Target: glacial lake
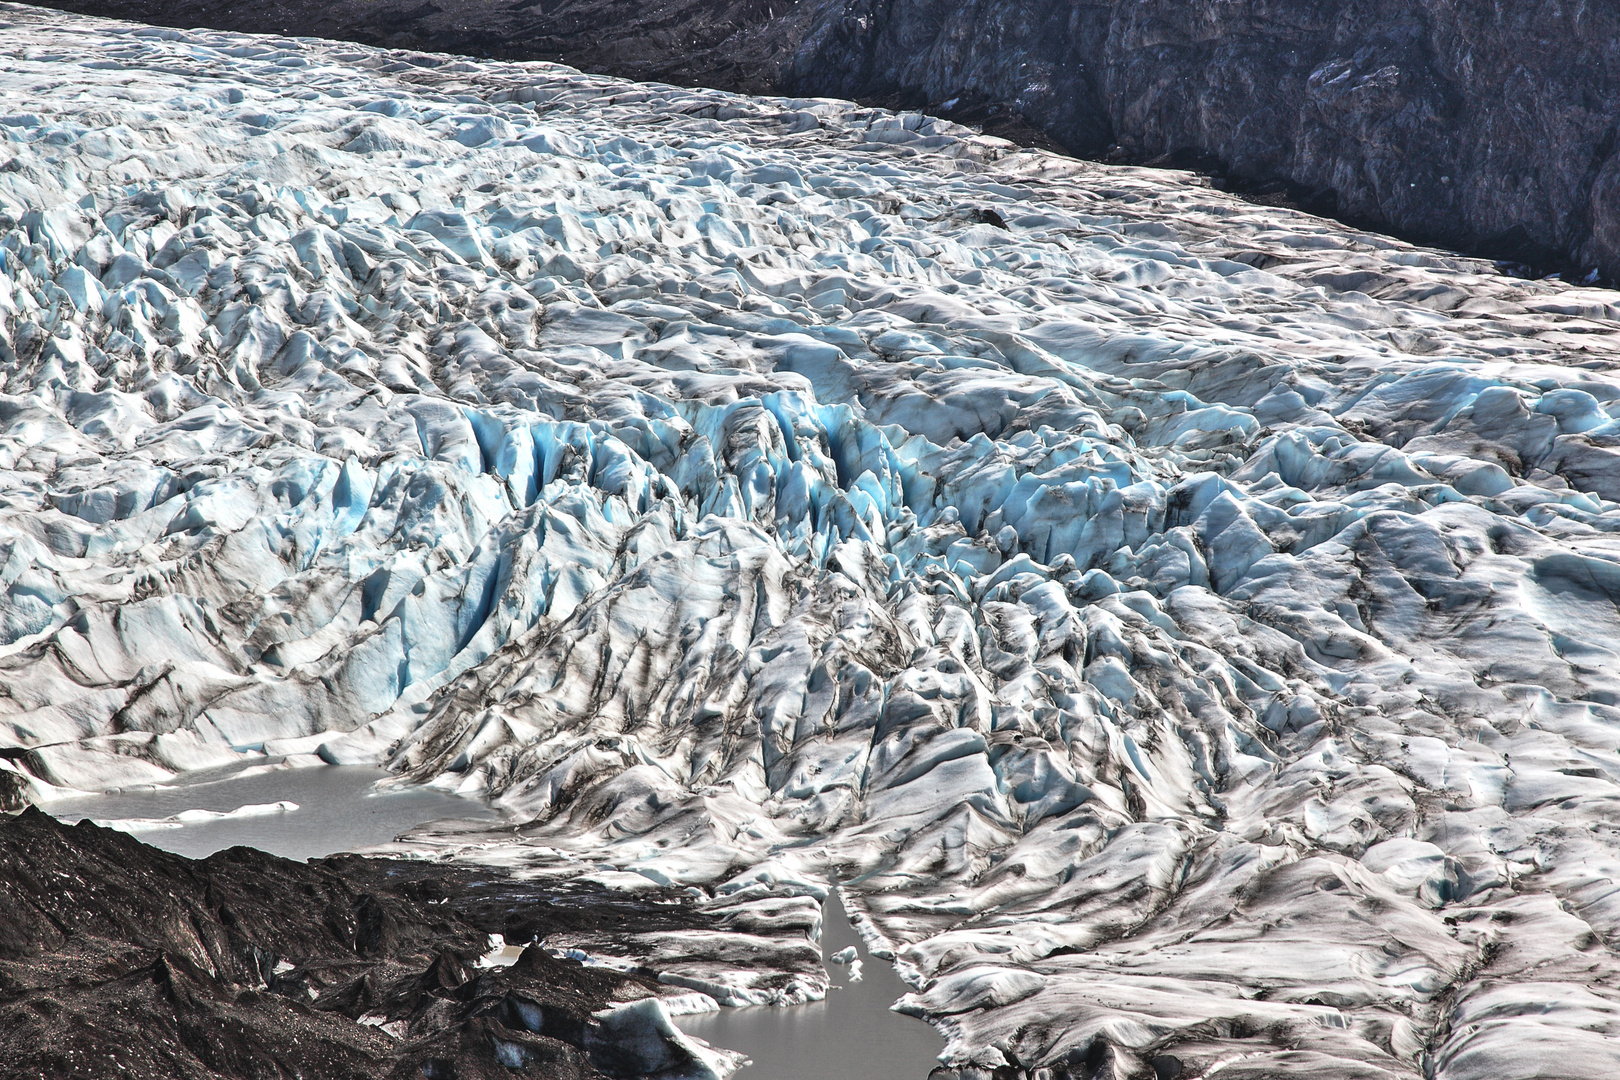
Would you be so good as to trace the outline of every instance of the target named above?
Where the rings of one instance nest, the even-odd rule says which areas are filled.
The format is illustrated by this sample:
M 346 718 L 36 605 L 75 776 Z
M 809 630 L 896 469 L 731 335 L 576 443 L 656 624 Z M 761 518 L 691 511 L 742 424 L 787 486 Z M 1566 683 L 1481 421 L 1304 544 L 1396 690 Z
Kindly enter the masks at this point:
M 195 774 L 179 784 L 137 788 L 46 804 L 42 809 L 63 820 L 119 821 L 142 842 L 189 857 L 201 857 L 235 845 L 246 845 L 289 858 L 304 860 L 385 843 L 418 826 L 438 819 L 497 820 L 497 812 L 479 801 L 418 787 L 377 792 L 372 785 L 390 775 L 382 769 L 359 766 L 279 767 L 273 762 L 225 772 Z M 711 1044 L 743 1052 L 755 1062 L 736 1073 L 737 1080 L 927 1080 L 944 1042 L 928 1024 L 890 1011 L 889 1006 L 908 989 L 889 963 L 871 955 L 835 895 L 825 905 L 822 950 L 833 983 L 825 1001 L 794 1007 L 725 1008 L 716 1013 L 680 1016 L 677 1025 Z M 168 819 L 197 810 L 228 813 L 247 807 L 266 808 L 278 803 L 296 803 L 297 808 L 179 823 Z M 862 980 L 851 981 L 851 966 L 831 963 L 832 955 L 854 946 L 862 966 Z
M 86 818 L 106 823 L 123 822 L 122 828 L 147 844 L 196 859 L 232 846 L 245 845 L 299 861 L 386 843 L 422 824 L 439 819 L 496 820 L 496 811 L 480 801 L 420 787 L 376 791 L 372 785 L 391 774 L 379 768 L 360 766 L 277 767 L 272 761 L 230 771 L 193 774 L 180 784 L 136 788 L 44 804 L 41 809 L 70 823 Z M 196 810 L 230 813 L 245 807 L 266 808 L 278 803 L 293 803 L 297 808 L 183 823 L 163 820 Z
M 943 1047 L 943 1038 L 925 1022 L 890 1011 L 889 1005 L 909 990 L 888 962 L 872 956 L 849 920 L 836 894 L 824 906 L 823 955 L 833 982 L 825 1001 L 787 1008 L 758 1007 L 722 1009 L 718 1012 L 683 1016 L 675 1021 L 681 1029 L 711 1044 L 746 1053 L 755 1063 L 737 1072 L 735 1080 L 927 1080 Z M 862 981 L 851 982 L 849 966 L 830 963 L 832 956 L 850 945 L 856 948 L 862 967 Z

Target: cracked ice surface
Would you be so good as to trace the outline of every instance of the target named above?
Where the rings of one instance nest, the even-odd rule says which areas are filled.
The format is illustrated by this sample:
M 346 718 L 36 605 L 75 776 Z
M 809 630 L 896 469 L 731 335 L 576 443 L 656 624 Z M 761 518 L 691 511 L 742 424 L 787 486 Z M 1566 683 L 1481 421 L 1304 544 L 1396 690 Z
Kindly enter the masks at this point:
M 712 936 L 622 943 L 623 957 L 728 1001 L 801 1000 L 822 993 L 816 897 L 841 880 L 857 923 L 918 987 L 903 1005 L 940 1023 L 963 1075 L 1166 1075 L 1489 1078 L 1611 1075 L 1619 1058 L 1620 840 L 1620 384 L 1614 294 L 1504 280 L 1482 266 L 1214 193 L 1177 174 L 1112 169 L 1025 152 L 916 115 L 620 83 L 553 66 L 469 62 L 313 42 L 149 29 L 1 8 L 0 277 L 0 630 L 4 782 L 34 798 L 161 779 L 260 750 L 384 762 L 412 779 L 498 798 L 526 827 L 437 838 L 466 857 L 700 891 L 718 918 Z

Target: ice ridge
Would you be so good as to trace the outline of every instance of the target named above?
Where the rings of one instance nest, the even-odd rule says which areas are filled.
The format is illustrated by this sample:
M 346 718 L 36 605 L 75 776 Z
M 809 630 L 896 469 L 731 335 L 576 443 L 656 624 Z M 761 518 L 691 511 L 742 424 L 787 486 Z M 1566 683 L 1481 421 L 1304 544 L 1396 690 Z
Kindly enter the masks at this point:
M 619 82 L 552 65 L 478 62 L 320 42 L 154 29 L 2 6 L 0 21 L 0 688 L 0 787 L 16 799 L 150 782 L 262 752 L 386 763 L 407 779 L 497 798 L 524 829 L 437 840 L 469 857 L 699 891 L 721 928 L 641 943 L 634 963 L 726 1003 L 805 1001 L 826 990 L 813 935 L 819 896 L 840 881 L 857 926 L 917 987 L 903 1006 L 940 1024 L 960 1076 L 1597 1077 L 1620 1060 L 1620 845 L 1611 824 L 1620 786 L 1620 317 L 1612 293 L 1509 280 L 1477 264 L 1210 191 L 1189 176 L 1062 161 L 918 115 Z M 798 934 L 762 965 L 750 948 L 774 926 Z

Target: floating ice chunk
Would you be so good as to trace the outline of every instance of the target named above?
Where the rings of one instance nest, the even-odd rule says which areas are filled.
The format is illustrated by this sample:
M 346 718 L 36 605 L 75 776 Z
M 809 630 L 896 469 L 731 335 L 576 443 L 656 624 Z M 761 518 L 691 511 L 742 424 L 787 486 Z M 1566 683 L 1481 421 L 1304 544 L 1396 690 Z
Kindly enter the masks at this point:
M 229 811 L 215 811 L 197 808 L 186 810 L 164 818 L 97 819 L 94 823 L 100 826 L 133 833 L 145 831 L 183 828 L 188 825 L 206 824 L 211 822 L 293 812 L 299 809 L 298 803 L 284 800 L 268 804 L 248 804 Z
M 845 965 L 849 964 L 857 959 L 858 953 L 855 946 L 848 946 L 829 956 L 830 963 Z
M 666 1074 L 693 1080 L 724 1080 L 748 1060 L 743 1055 L 710 1047 L 701 1040 L 684 1034 L 673 1024 L 662 1000 L 651 997 L 597 1013 L 586 1033 L 586 1045 L 594 1062 L 606 1071 L 618 1075 Z

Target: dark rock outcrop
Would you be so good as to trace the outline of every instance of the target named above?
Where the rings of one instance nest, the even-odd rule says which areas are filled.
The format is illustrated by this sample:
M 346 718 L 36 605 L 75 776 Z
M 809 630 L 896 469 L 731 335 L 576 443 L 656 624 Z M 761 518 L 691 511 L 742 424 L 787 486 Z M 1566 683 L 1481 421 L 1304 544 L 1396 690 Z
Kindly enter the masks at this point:
M 1024 142 L 1059 146 L 1081 156 L 1202 168 L 1261 200 L 1292 202 L 1357 224 L 1534 267 L 1620 276 L 1620 13 L 1615 4 L 1426 0 L 749 0 L 320 0 L 46 0 L 52 7 L 166 24 L 317 35 L 382 45 L 521 59 L 554 59 L 614 75 L 746 91 L 840 96 L 926 108 Z
M 824 0 L 812 36 L 799 47 L 788 86 L 823 93 L 908 95 L 920 103 L 1005 102 L 1080 156 L 1212 167 L 1249 186 L 1271 185 L 1352 222 L 1505 259 L 1620 271 L 1620 7 L 1601 4 L 1519 4 L 1438 0 L 1086 0 L 1060 5 L 993 0 Z
M 588 70 L 627 78 L 762 93 L 773 93 L 793 60 L 792 43 L 809 35 L 815 8 L 797 0 L 381 0 L 267 0 L 252 4 L 234 0 L 48 0 L 40 5 L 79 13 L 163 25 L 330 38 L 389 48 L 453 53 L 498 59 L 559 61 Z
M 627 932 L 681 928 L 697 921 L 682 905 L 583 893 L 567 903 L 548 902 L 504 877 L 430 864 L 345 857 L 303 864 L 240 847 L 194 862 L 86 822 L 69 827 L 31 808 L 0 820 L 0 1075 L 57 1080 L 123 1078 L 433 1078 L 439 1080 L 602 1077 L 589 1052 L 595 1012 L 616 1001 L 649 996 L 656 984 L 560 959 L 530 946 L 511 967 L 481 969 L 473 965 L 493 931 L 524 941 L 562 930 L 624 928 Z

